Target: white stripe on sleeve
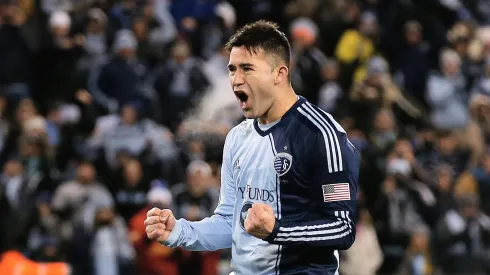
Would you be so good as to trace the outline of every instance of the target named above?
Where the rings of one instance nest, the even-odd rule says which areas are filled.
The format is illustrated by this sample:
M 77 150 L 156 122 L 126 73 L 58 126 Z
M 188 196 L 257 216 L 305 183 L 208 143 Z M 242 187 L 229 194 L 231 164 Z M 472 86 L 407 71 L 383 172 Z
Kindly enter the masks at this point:
M 312 116 L 308 113 L 307 113 L 300 107 L 299 106 L 298 110 L 301 114 L 308 118 L 321 132 L 323 134 L 325 145 L 327 157 L 327 164 L 329 173 L 331 173 L 335 170 L 332 169 L 332 161 L 330 151 L 330 145 L 328 141 L 327 134 L 325 131 L 324 127 L 320 126 L 316 120 L 312 118 Z
M 329 240 L 341 238 L 350 234 L 352 230 L 350 223 L 349 212 L 347 211 L 335 211 L 335 215 L 339 221 L 324 224 L 316 225 L 297 226 L 291 227 L 280 227 L 275 241 L 310 241 Z
M 334 141 L 330 140 L 330 141 L 332 145 L 335 141 L 335 147 L 337 151 L 337 155 L 334 154 L 334 159 L 338 156 L 338 160 L 339 170 L 337 171 L 343 171 L 343 166 L 342 155 L 340 146 L 336 133 L 335 129 L 332 127 L 331 122 L 323 117 L 312 105 L 308 103 L 304 103 L 303 105 L 307 111 L 311 112 L 312 115 L 320 121 L 321 125 L 325 127 L 330 130 L 333 136 L 334 140 Z M 329 115 L 329 119 L 334 119 L 330 117 Z M 328 112 L 324 114 L 328 115 Z

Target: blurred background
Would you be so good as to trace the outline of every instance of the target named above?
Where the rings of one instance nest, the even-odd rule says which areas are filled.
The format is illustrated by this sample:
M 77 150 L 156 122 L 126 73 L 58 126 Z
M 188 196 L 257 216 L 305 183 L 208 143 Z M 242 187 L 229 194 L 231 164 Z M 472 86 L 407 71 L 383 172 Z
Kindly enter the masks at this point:
M 168 248 L 147 240 L 143 223 L 147 211 L 154 206 L 171 208 L 177 217 L 199 220 L 212 214 L 218 199 L 223 145 L 226 133 L 244 118 L 229 86 L 227 67 L 228 57 L 222 46 L 237 28 L 258 19 L 269 19 L 278 23 L 291 40 L 293 55 L 291 72 L 295 91 L 335 116 L 362 155 L 357 235 L 355 244 L 341 255 L 341 273 L 348 275 L 391 274 L 415 275 L 438 274 L 490 274 L 490 44 L 490 1 L 485 0 L 56 0 L 0 0 L 0 274 L 189 275 L 229 274 L 230 251 L 194 252 Z

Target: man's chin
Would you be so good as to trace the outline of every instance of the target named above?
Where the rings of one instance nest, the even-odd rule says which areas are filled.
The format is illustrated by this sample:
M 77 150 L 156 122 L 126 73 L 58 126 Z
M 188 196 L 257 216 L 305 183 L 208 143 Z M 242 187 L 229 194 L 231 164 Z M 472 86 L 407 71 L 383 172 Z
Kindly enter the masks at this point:
M 249 110 L 243 110 L 243 112 L 242 112 L 245 118 L 250 119 L 254 119 L 257 117 L 253 114 L 252 110 L 248 109 Z

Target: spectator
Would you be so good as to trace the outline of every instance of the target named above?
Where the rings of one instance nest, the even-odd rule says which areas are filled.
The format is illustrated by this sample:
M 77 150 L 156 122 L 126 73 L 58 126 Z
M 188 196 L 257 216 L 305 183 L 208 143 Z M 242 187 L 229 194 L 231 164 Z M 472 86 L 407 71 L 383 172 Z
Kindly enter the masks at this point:
M 490 58 L 487 58 L 484 66 L 484 70 L 482 74 L 475 82 L 472 88 L 470 96 L 470 101 L 469 105 L 473 116 L 480 126 L 485 136 L 489 136 L 490 130 L 489 123 L 490 91 Z
M 127 222 L 147 204 L 146 198 L 147 196 L 147 191 L 149 188 L 151 179 L 145 178 L 142 167 L 139 161 L 135 160 L 130 160 L 124 165 L 122 179 L 117 181 L 120 185 L 114 187 L 114 196 L 117 210 L 119 215 Z
M 454 196 L 455 188 L 456 190 L 455 184 L 454 171 L 450 166 L 446 165 L 441 165 L 437 170 L 437 177 L 438 175 L 437 184 L 437 212 L 439 215 L 439 217 L 444 216 L 448 211 L 452 209 L 456 206 L 456 202 Z
M 393 113 L 388 110 L 381 109 L 376 115 L 374 121 L 374 125 L 373 130 L 370 134 L 370 140 L 373 148 L 381 153 L 386 153 L 389 148 L 394 144 L 396 140 L 398 135 L 398 131 L 395 123 L 396 123 Z
M 183 121 L 189 110 L 193 108 L 198 100 L 209 86 L 209 81 L 201 68 L 201 62 L 196 58 L 191 55 L 191 50 L 189 44 L 183 40 L 176 41 L 171 50 L 171 58 L 162 66 L 155 71 L 153 80 L 151 81 L 152 86 L 159 98 L 160 102 L 159 106 L 162 110 L 163 124 L 170 128 L 174 132 L 178 125 Z
M 85 222 L 85 227 L 91 239 L 87 252 L 91 261 L 88 265 L 93 267 L 92 273 L 96 275 L 116 275 L 120 274 L 124 275 L 135 274 L 135 267 L 133 261 L 136 256 L 134 250 L 129 241 L 127 227 L 122 217 L 116 214 L 114 210 L 114 206 L 111 200 L 104 200 L 99 197 L 95 200 L 92 208 L 87 210 Z
M 359 218 L 356 225 L 357 230 L 356 233 L 356 240 L 352 247 L 341 256 L 345 257 L 341 264 L 340 268 L 344 274 L 351 275 L 371 275 L 376 274 L 377 269 L 379 268 L 383 260 L 383 254 L 379 245 L 372 218 L 367 209 L 361 205 L 359 212 Z
M 132 17 L 136 14 L 137 10 L 137 1 L 133 0 L 124 0 L 116 3 L 111 6 L 108 14 L 108 35 L 111 42 L 115 38 L 117 41 L 117 33 L 122 30 L 131 29 L 132 21 Z
M 85 88 L 90 68 L 94 66 L 98 59 L 102 58 L 107 51 L 108 44 L 107 37 L 105 32 L 107 28 L 107 22 L 108 20 L 106 14 L 100 9 L 94 8 L 89 10 L 87 16 L 87 23 L 85 28 L 83 45 L 84 49 L 84 54 L 78 61 L 77 66 L 77 70 L 80 74 L 80 86 Z
M 468 166 L 470 158 L 470 152 L 462 148 L 461 144 L 454 133 L 449 131 L 440 131 L 437 136 L 438 139 L 436 144 L 436 148 L 428 152 L 425 161 L 423 161 L 424 166 L 431 171 L 436 171 L 437 166 L 441 164 L 448 164 L 454 172 L 455 176 L 459 176 Z
M 416 229 L 412 235 L 410 245 L 406 253 L 404 262 L 401 265 L 401 267 L 397 274 L 401 275 L 406 274 L 415 274 L 419 275 L 433 274 L 433 270 L 431 256 L 431 252 L 429 246 L 429 232 L 427 228 L 421 226 L 420 228 Z
M 28 16 L 22 9 L 14 5 L 10 5 L 5 8 L 5 13 L 1 14 L 0 17 L 3 24 L 0 30 L 0 58 L 2 61 L 2 65 L 0 69 L 0 94 L 7 97 L 11 104 L 17 102 L 21 99 L 30 95 L 32 86 L 32 76 L 30 73 L 32 64 L 30 58 L 34 52 L 36 44 L 32 42 L 34 36 L 29 31 L 25 24 Z
M 209 57 L 208 49 L 210 45 L 217 45 L 222 40 L 217 36 L 213 35 L 212 30 L 210 33 L 210 27 L 215 26 L 218 20 L 218 15 L 221 11 L 217 8 L 220 1 L 216 0 L 207 0 L 203 1 L 193 0 L 182 0 L 178 1 L 172 1 L 169 7 L 169 9 L 175 21 L 178 30 L 190 43 L 191 55 L 198 56 L 204 58 Z
M 397 270 L 403 259 L 405 247 L 408 245 L 408 241 L 415 227 L 421 224 L 422 220 L 416 211 L 413 200 L 408 193 L 399 187 L 396 179 L 392 176 L 387 176 L 382 186 L 382 192 L 376 202 L 374 216 L 378 217 L 378 222 L 376 225 L 376 230 L 383 253 L 384 257 L 383 263 L 378 272 L 385 274 L 391 274 Z
M 4 144 L 3 149 L 0 155 L 0 162 L 2 165 L 9 159 L 17 155 L 18 155 L 19 143 L 20 136 L 23 134 L 23 127 L 26 121 L 35 117 L 39 114 L 32 100 L 27 98 L 21 100 L 15 108 L 14 114 L 12 118 L 7 125 L 7 121 L 3 120 L 4 140 Z
M 351 88 L 351 83 L 355 76 L 355 75 L 360 73 L 359 68 L 368 62 L 369 59 L 374 56 L 376 49 L 375 39 L 378 31 L 378 23 L 376 17 L 372 13 L 366 12 L 361 15 L 360 22 L 356 29 L 350 29 L 345 31 L 340 38 L 336 47 L 335 56 L 342 66 L 341 84 L 342 88 L 347 89 Z
M 175 186 L 172 191 L 175 202 L 175 213 L 176 217 L 182 217 L 190 220 L 197 221 L 209 216 L 213 212 L 218 199 L 218 195 L 214 189 L 210 189 L 209 183 L 212 173 L 211 167 L 207 163 L 197 160 L 190 163 L 187 169 L 187 178 L 186 182 Z M 221 252 L 193 252 L 188 258 L 185 264 L 179 266 L 180 274 L 217 274 L 217 262 L 220 256 Z M 191 266 L 189 263 L 193 263 Z
M 49 195 L 44 195 L 39 198 L 37 202 L 37 206 L 39 219 L 39 223 L 32 228 L 29 232 L 28 241 L 28 247 L 30 258 L 33 260 L 43 262 L 53 262 L 66 260 L 64 248 L 57 232 L 57 224 L 50 205 L 50 199 Z
M 466 195 L 458 198 L 458 206 L 450 211 L 440 220 L 438 228 L 437 241 L 441 254 L 437 256 L 444 274 L 453 274 L 470 273 L 474 274 L 484 271 L 483 262 L 481 257 L 483 256 L 482 251 L 486 250 L 488 237 L 490 221 L 489 217 L 480 212 L 477 196 L 472 195 Z
M 96 103 L 110 113 L 114 113 L 126 102 L 135 98 L 146 99 L 139 85 L 142 85 L 147 72 L 146 66 L 139 61 L 136 54 L 138 43 L 132 31 L 126 30 L 121 30 L 116 33 L 115 41 L 113 47 L 114 54 L 110 55 L 96 64 L 90 73 L 89 80 L 88 90 L 93 96 Z
M 146 236 L 144 222 L 147 212 L 153 207 L 157 207 L 161 209 L 166 208 L 172 208 L 172 194 L 166 185 L 158 180 L 152 181 L 152 186 L 147 195 L 147 205 L 132 217 L 130 221 L 130 237 L 134 247 L 138 255 L 138 272 L 143 274 L 154 275 L 160 274 L 177 275 L 179 274 L 178 264 L 179 256 L 179 249 L 172 249 L 154 242 L 149 242 Z
M 327 112 L 332 113 L 337 113 L 345 107 L 347 98 L 345 93 L 343 91 L 338 82 L 339 70 L 339 66 L 337 61 L 332 59 L 327 60 L 322 68 L 322 72 L 323 84 L 320 88 L 319 93 L 318 106 Z
M 459 194 L 467 194 L 478 195 L 481 203 L 481 208 L 483 212 L 488 215 L 490 212 L 490 207 L 489 203 L 485 198 L 489 195 L 490 179 L 489 177 L 490 173 L 490 154 L 487 153 L 478 167 L 473 168 L 467 171 L 460 175 L 456 182 L 455 191 Z
M 77 226 L 81 225 L 83 221 L 85 213 L 88 208 L 92 207 L 90 204 L 90 197 L 97 196 L 111 198 L 111 195 L 105 186 L 100 183 L 96 182 L 96 171 L 92 164 L 88 162 L 82 162 L 78 165 L 76 179 L 61 184 L 56 190 L 52 202 L 52 208 L 59 220 L 58 227 L 58 233 L 62 240 L 68 241 L 72 238 L 73 232 Z
M 131 101 L 123 105 L 119 115 L 111 115 L 100 119 L 94 134 L 87 145 L 93 150 L 103 149 L 104 153 L 104 158 L 108 166 L 112 171 L 116 166 L 116 154 L 123 150 L 127 150 L 132 156 L 141 157 L 146 153 L 153 155 L 159 160 L 163 162 L 169 162 L 175 157 L 177 152 L 172 138 L 167 129 L 155 123 L 149 119 L 142 118 L 143 105 L 138 101 Z
M 318 27 L 314 22 L 307 18 L 298 18 L 291 23 L 290 31 L 292 39 L 292 73 L 291 77 L 295 80 L 292 82 L 296 91 L 301 94 L 311 102 L 318 103 L 318 94 L 323 82 L 323 79 L 321 71 L 327 60 L 325 56 L 315 45 L 318 38 Z
M 422 115 L 421 110 L 405 97 L 393 81 L 389 71 L 388 65 L 382 57 L 377 56 L 369 59 L 367 66 L 366 76 L 359 81 L 354 83 L 349 96 L 353 106 L 357 109 L 355 120 L 362 126 L 361 130 L 365 133 L 369 132 L 367 128 L 371 126 L 367 121 L 373 121 L 374 116 L 378 109 L 383 108 L 393 111 L 397 111 L 398 116 L 403 115 L 415 119 L 420 119 Z
M 47 110 L 48 106 L 47 102 L 70 102 L 74 99 L 77 86 L 76 64 L 79 58 L 83 55 L 84 51 L 83 47 L 84 39 L 80 34 L 72 35 L 71 31 L 73 23 L 69 15 L 66 12 L 58 11 L 51 14 L 48 23 L 48 32 L 41 43 L 41 47 L 35 58 L 36 62 L 35 67 L 38 72 L 35 76 L 36 88 L 33 97 L 40 107 L 41 113 L 45 114 Z
M 3 168 L 2 178 L 0 186 L 1 194 L 0 198 L 1 206 L 0 210 L 2 214 L 2 233 L 0 241 L 0 251 L 4 252 L 5 251 L 16 247 L 20 241 L 24 241 L 20 235 L 24 234 L 26 229 L 25 220 L 25 216 L 29 214 L 28 218 L 32 218 L 33 210 L 32 212 L 33 205 L 29 204 L 26 208 L 26 204 L 21 204 L 21 201 L 26 198 L 32 197 L 35 190 L 25 190 L 26 180 L 22 172 L 23 168 L 22 163 L 18 160 L 9 160 Z M 22 210 L 27 211 L 27 213 L 21 213 Z M 17 214 L 24 214 L 22 218 Z
M 461 74 L 461 58 L 453 50 L 444 50 L 440 56 L 440 73 L 431 73 L 428 79 L 426 97 L 431 109 L 431 121 L 435 128 L 440 129 L 452 129 L 465 128 L 469 122 L 469 112 L 467 106 L 467 94 L 465 90 L 467 79 Z
M 404 92 L 405 93 L 421 103 L 425 103 L 424 91 L 425 91 L 427 75 L 431 67 L 430 53 L 432 53 L 429 44 L 423 40 L 423 29 L 421 24 L 417 21 L 409 21 L 404 24 L 404 44 L 402 49 L 397 51 L 395 67 L 397 71 L 394 77 L 397 83 Z
M 448 32 L 447 36 L 450 43 L 452 47 L 458 54 L 461 59 L 461 72 L 465 77 L 467 81 L 466 86 L 467 89 L 471 87 L 476 77 L 478 77 L 481 71 L 481 67 L 479 63 L 471 59 L 469 55 L 469 48 L 473 35 L 473 33 L 469 25 L 463 22 L 457 22 Z

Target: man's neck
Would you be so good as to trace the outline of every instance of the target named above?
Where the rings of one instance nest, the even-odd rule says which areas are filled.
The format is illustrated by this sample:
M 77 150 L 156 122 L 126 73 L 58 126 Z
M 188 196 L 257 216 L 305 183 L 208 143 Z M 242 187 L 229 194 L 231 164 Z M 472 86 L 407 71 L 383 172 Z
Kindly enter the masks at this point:
M 282 92 L 276 99 L 274 103 L 267 113 L 263 116 L 258 119 L 261 124 L 269 124 L 274 122 L 278 120 L 297 102 L 298 98 L 294 91 L 292 87 L 288 87 L 286 91 Z

